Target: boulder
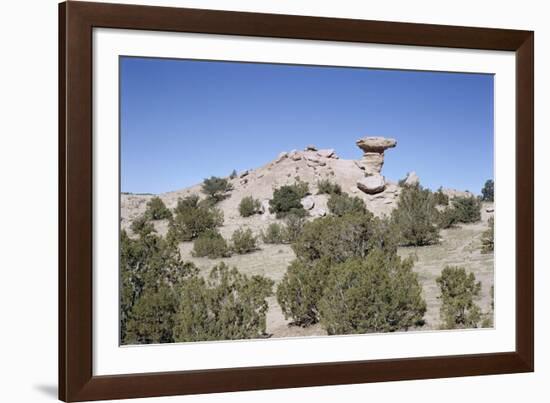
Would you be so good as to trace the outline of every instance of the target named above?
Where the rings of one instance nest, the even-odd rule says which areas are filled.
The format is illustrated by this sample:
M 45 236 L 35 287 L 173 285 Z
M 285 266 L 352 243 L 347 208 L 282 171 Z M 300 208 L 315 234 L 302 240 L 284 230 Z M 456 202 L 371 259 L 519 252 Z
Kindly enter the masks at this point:
M 312 144 L 308 145 L 305 149 L 305 151 L 317 151 L 317 147 L 314 145 L 310 145 Z
M 275 159 L 275 163 L 279 163 L 280 162 L 288 157 L 288 153 L 286 152 L 281 152 L 278 156 L 276 160 Z
M 487 213 L 492 213 L 494 212 L 494 208 L 492 207 L 487 207 L 486 210 Z
M 382 137 L 365 137 L 356 141 L 357 146 L 361 149 L 366 153 L 372 152 L 379 153 L 383 153 L 386 149 L 395 147 L 397 145 L 397 141 L 395 139 Z
M 408 186 L 414 186 L 419 184 L 420 182 L 420 180 L 416 173 L 414 171 L 407 173 L 404 184 Z
M 317 207 L 311 211 L 311 216 L 316 218 L 318 217 L 322 217 L 326 216 L 327 213 L 325 209 L 323 208 Z
M 315 205 L 315 201 L 313 197 L 314 196 L 307 196 L 301 200 L 301 203 L 304 208 L 304 209 L 309 210 L 313 209 L 313 208 Z
M 244 172 L 240 174 L 240 178 L 243 178 L 249 175 L 249 171 L 247 170 L 244 171 Z
M 334 156 L 335 152 L 335 150 L 333 149 L 324 149 L 317 151 L 317 155 L 318 155 L 323 158 L 330 158 Z
M 368 194 L 376 194 L 384 191 L 385 187 L 385 180 L 383 176 L 379 174 L 373 175 L 362 178 L 357 181 L 357 187 L 362 191 Z

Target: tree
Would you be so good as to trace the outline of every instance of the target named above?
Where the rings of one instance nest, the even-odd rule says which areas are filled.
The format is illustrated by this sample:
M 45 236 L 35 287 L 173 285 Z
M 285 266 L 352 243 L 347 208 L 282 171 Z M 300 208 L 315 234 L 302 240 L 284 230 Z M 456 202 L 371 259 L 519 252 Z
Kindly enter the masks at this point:
M 392 213 L 392 221 L 400 235 L 400 243 L 405 246 L 422 246 L 439 242 L 439 229 L 437 223 L 438 214 L 433 196 L 429 189 L 424 189 L 419 185 L 410 185 L 402 188 L 397 207 Z
M 344 214 L 357 212 L 360 213 L 366 213 L 366 207 L 362 199 L 356 196 L 351 197 L 346 193 L 338 194 L 334 193 L 331 194 L 327 203 L 327 207 L 332 214 L 339 216 L 343 216 Z
M 416 274 L 412 271 L 413 263 L 411 259 L 402 260 L 395 254 L 389 254 L 379 250 L 375 250 L 364 259 L 353 258 L 331 268 L 327 281 L 326 289 L 319 304 L 321 323 L 329 334 L 350 334 L 406 330 L 412 327 L 422 325 L 426 308 L 426 304 L 422 297 L 422 290 Z
M 251 228 L 244 229 L 240 228 L 233 232 L 231 239 L 232 243 L 232 249 L 235 253 L 240 254 L 244 254 L 252 252 L 257 249 L 257 238 L 253 234 Z
M 318 304 L 324 292 L 326 279 L 331 266 L 325 261 L 311 262 L 294 260 L 287 269 L 286 273 L 277 288 L 277 300 L 286 319 L 292 318 L 295 325 L 307 326 L 319 322 L 319 315 Z
M 482 193 L 482 200 L 484 201 L 493 202 L 494 200 L 494 181 L 490 179 L 485 182 L 484 186 L 481 191 Z
M 139 216 L 132 221 L 130 228 L 135 235 L 143 236 L 155 232 L 155 229 L 152 223 L 151 224 L 145 214 Z
M 270 212 L 276 215 L 277 218 L 283 218 L 289 214 L 294 214 L 303 217 L 307 214 L 301 203 L 303 189 L 298 189 L 298 187 L 294 185 L 285 185 L 274 190 L 273 197 L 269 202 L 270 206 Z
M 247 196 L 242 199 L 239 205 L 239 212 L 242 217 L 247 217 L 251 216 L 260 212 L 261 205 L 259 200 L 255 199 L 251 196 Z
M 202 186 L 202 192 L 206 194 L 210 200 L 215 203 L 219 202 L 227 197 L 227 193 L 233 189 L 227 178 L 221 178 L 213 176 L 204 180 Z
M 265 277 L 256 275 L 251 277 L 239 273 L 237 269 L 230 269 L 222 263 L 213 268 L 207 280 L 197 276 L 187 280 L 181 289 L 180 303 L 176 316 L 176 322 L 174 330 L 175 340 L 179 342 L 246 339 L 260 337 L 266 333 L 266 313 L 268 309 L 266 298 L 272 295 L 273 281 Z
M 294 251 L 298 259 L 310 261 L 325 259 L 330 263 L 341 263 L 350 258 L 356 257 L 365 258 L 370 251 L 376 248 L 394 251 L 396 247 L 392 245 L 391 238 L 387 233 L 389 228 L 381 229 L 381 220 L 374 218 L 371 212 L 347 214 L 341 217 L 331 216 L 319 218 L 305 224 L 300 235 L 292 245 Z
M 327 276 L 334 266 L 354 258 L 365 259 L 372 250 L 379 249 L 386 253 L 395 253 L 397 249 L 391 235 L 390 226 L 387 221 L 375 218 L 370 212 L 347 214 L 341 217 L 331 216 L 316 219 L 305 224 L 300 234 L 292 245 L 296 258 L 289 267 L 277 289 L 277 297 L 284 313 L 287 318 L 291 317 L 295 324 L 306 326 L 318 322 L 320 317 L 318 304 L 324 293 Z
M 317 190 L 318 188 L 317 194 L 330 194 L 328 195 L 337 194 L 341 194 L 342 192 L 341 186 L 338 184 L 334 183 L 327 179 L 323 179 L 325 180 L 319 180 L 317 183 Z
M 456 197 L 452 199 L 452 205 L 455 211 L 456 215 L 456 221 L 462 223 L 471 223 L 480 221 L 481 217 L 481 203 L 477 198 L 469 196 L 471 197 Z
M 223 212 L 217 208 L 213 207 L 207 202 L 200 202 L 197 195 L 192 195 L 178 200 L 178 203 L 174 211 L 175 215 L 169 226 L 168 239 L 176 243 L 185 241 L 189 241 L 194 239 L 207 230 L 211 230 L 223 224 Z
M 481 248 L 482 253 L 492 253 L 494 250 L 494 217 L 490 217 L 488 221 L 488 225 L 489 227 L 482 235 L 482 240 L 481 238 L 482 246 L 482 250 Z
M 457 218 L 457 213 L 456 209 L 450 206 L 448 206 L 438 213 L 438 224 L 439 228 L 445 229 L 453 227 L 457 222 L 458 216 Z
M 236 170 L 234 168 L 229 177 L 230 179 L 234 179 L 237 178 L 238 175 Z
M 474 299 L 479 296 L 481 288 L 481 283 L 476 281 L 475 275 L 471 273 L 468 274 L 463 267 L 446 266 L 443 270 L 440 275 L 436 280 L 441 293 L 439 298 L 443 301 L 440 310 L 440 315 L 442 323 L 442 327 L 446 329 L 467 328 L 476 328 L 481 318 L 481 309 L 475 304 Z
M 125 342 L 164 342 L 166 337 L 157 337 L 152 335 L 168 334 L 163 330 L 151 328 L 155 324 L 148 319 L 158 306 L 166 307 L 171 296 L 169 290 L 180 285 L 186 278 L 197 273 L 197 268 L 192 264 L 183 262 L 177 246 L 172 243 L 153 233 L 142 234 L 136 239 L 131 239 L 123 229 L 120 238 L 120 264 L 121 286 L 120 298 L 121 340 Z M 140 327 L 139 322 L 143 320 L 147 329 Z M 132 323 L 130 331 L 131 335 L 127 335 L 129 323 Z M 163 326 L 159 321 L 158 326 Z
M 147 202 L 147 207 L 145 215 L 148 219 L 153 220 L 169 219 L 173 216 L 171 212 L 166 206 L 161 198 L 156 196 L 152 198 Z
M 442 187 L 440 187 L 434 194 L 434 198 L 436 205 L 447 206 L 448 206 L 449 202 L 449 198 L 443 191 Z
M 178 304 L 177 296 L 173 288 L 166 284 L 163 284 L 156 288 L 149 288 L 139 297 L 132 310 L 132 313 L 125 327 L 125 343 L 132 344 L 169 343 L 173 342 L 174 317 Z
M 278 223 L 271 223 L 264 232 L 263 230 L 261 236 L 263 242 L 267 244 L 281 244 L 288 243 L 288 239 L 285 227 Z
M 228 257 L 230 254 L 229 248 L 226 241 L 218 231 L 214 229 L 208 229 L 202 233 L 195 239 L 193 247 L 192 255 L 196 257 L 207 257 L 212 259 L 217 258 Z

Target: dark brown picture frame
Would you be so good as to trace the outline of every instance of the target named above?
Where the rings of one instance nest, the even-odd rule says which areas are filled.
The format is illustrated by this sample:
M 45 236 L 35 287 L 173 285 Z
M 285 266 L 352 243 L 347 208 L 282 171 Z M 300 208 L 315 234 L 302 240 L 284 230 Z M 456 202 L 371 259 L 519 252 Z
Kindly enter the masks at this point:
M 79 2 L 67 2 L 59 5 L 59 398 L 65 401 L 76 401 L 221 392 L 463 376 L 528 372 L 534 371 L 534 168 L 534 32 L 527 31 L 448 26 L 205 10 Z M 98 27 L 318 40 L 512 51 L 516 53 L 516 289 L 516 350 L 499 353 L 290 365 L 105 376 L 92 376 L 92 260 L 92 219 L 92 30 Z

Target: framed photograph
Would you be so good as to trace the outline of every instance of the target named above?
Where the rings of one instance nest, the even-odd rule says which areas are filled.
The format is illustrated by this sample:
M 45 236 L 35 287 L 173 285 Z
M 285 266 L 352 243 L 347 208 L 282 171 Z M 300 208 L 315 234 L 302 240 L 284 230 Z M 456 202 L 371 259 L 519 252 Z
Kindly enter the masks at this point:
M 64 402 L 525 372 L 534 371 L 533 260 L 533 190 L 534 32 L 525 31 L 66 1 L 59 5 L 59 396 Z

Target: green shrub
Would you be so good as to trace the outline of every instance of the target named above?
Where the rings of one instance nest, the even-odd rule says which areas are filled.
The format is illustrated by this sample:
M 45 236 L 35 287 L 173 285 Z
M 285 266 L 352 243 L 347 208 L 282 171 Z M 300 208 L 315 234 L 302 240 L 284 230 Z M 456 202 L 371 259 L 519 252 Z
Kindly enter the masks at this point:
M 223 224 L 223 212 L 217 208 L 213 207 L 207 202 L 200 202 L 198 196 L 192 195 L 183 199 L 179 199 L 176 207 L 174 211 L 175 215 L 169 226 L 168 238 L 172 241 L 177 242 L 189 241 L 196 238 L 202 233 L 207 230 L 211 230 Z
M 330 266 L 323 262 L 311 262 L 294 260 L 287 269 L 286 273 L 277 288 L 277 300 L 286 319 L 292 318 L 295 325 L 306 326 L 319 322 L 318 304 L 323 294 L 326 280 Z
M 456 218 L 457 222 L 464 223 L 471 223 L 480 221 L 481 217 L 481 203 L 477 198 L 473 197 L 456 197 L 452 199 L 452 205 L 455 210 L 456 214 Z
M 391 249 L 390 244 L 385 242 L 390 239 L 380 235 L 378 227 L 380 221 L 374 218 L 371 212 L 348 214 L 341 217 L 331 216 L 319 218 L 305 224 L 300 235 L 292 245 L 294 251 L 298 259 L 310 261 L 326 259 L 330 264 L 343 262 L 352 257 L 365 258 L 372 249 L 382 247 Z
M 124 343 L 129 344 L 170 343 L 174 341 L 173 334 L 175 313 L 178 305 L 177 296 L 173 288 L 165 284 L 155 289 L 147 289 L 137 300 L 132 310 L 132 313 L 125 326 Z
M 453 207 L 447 206 L 446 208 L 439 212 L 438 217 L 438 224 L 439 228 L 445 229 L 453 227 L 457 222 L 457 213 L 455 209 Z
M 306 222 L 292 246 L 297 258 L 291 264 L 277 290 L 277 297 L 284 313 L 287 318 L 291 317 L 294 323 L 305 326 L 318 322 L 320 318 L 318 304 L 323 294 L 328 274 L 336 264 L 355 258 L 365 259 L 372 250 L 379 249 L 387 253 L 395 253 L 396 249 L 395 243 L 392 239 L 390 226 L 387 220 L 381 220 L 373 217 L 370 212 L 347 214 L 341 217 L 331 216 L 316 219 L 310 222 Z
M 302 232 L 304 226 L 306 222 L 305 218 L 302 215 L 293 213 L 288 213 L 284 219 L 285 225 L 284 231 L 285 238 L 287 242 L 292 242 L 296 241 Z
M 158 328 L 154 328 L 154 321 L 150 320 L 153 311 L 165 308 L 172 296 L 165 287 L 176 287 L 188 277 L 197 274 L 197 269 L 192 263 L 183 263 L 177 246 L 152 233 L 141 236 L 137 239 L 130 239 L 126 232 L 122 230 L 120 240 L 120 276 L 121 280 L 120 301 L 120 323 L 121 341 L 131 343 L 142 343 L 163 342 L 167 340 L 168 331 L 162 329 L 162 323 L 157 323 Z M 131 330 L 128 336 L 128 327 L 131 323 Z M 145 327 L 140 327 L 143 321 Z M 152 335 L 165 335 L 158 337 Z
M 434 194 L 434 198 L 436 205 L 444 206 L 448 206 L 449 202 L 449 197 L 442 191 L 442 187 L 440 187 Z
M 338 216 L 342 216 L 348 213 L 365 213 L 366 209 L 365 205 L 362 199 L 356 196 L 350 197 L 347 193 L 339 194 L 334 193 L 330 195 L 327 205 L 328 208 L 331 213 Z
M 247 217 L 251 216 L 260 212 L 260 209 L 261 205 L 259 200 L 255 199 L 251 196 L 247 196 L 242 199 L 239 205 L 239 211 L 241 216 L 243 217 Z
M 146 215 L 141 215 L 134 219 L 131 224 L 130 228 L 134 234 L 141 236 L 147 235 L 156 231 L 152 223 L 150 223 Z
M 375 250 L 364 259 L 352 259 L 331 268 L 327 281 L 326 288 L 320 301 L 319 306 L 321 323 L 329 334 L 350 334 L 406 330 L 411 327 L 422 325 L 426 308 L 426 304 L 422 297 L 422 289 L 416 274 L 412 271 L 413 263 L 411 259 L 403 261 L 395 254 L 389 254 L 379 250 Z
M 239 228 L 232 234 L 232 249 L 235 253 L 240 254 L 244 254 L 252 252 L 257 249 L 257 237 L 254 236 L 251 229 L 247 228 L 246 230 Z
M 161 198 L 156 196 L 150 199 L 147 203 L 147 207 L 145 215 L 148 219 L 153 220 L 169 219 L 173 216 L 171 212 L 165 205 Z
M 342 190 L 340 185 L 332 182 L 327 179 L 323 179 L 325 180 L 319 180 L 317 183 L 317 190 L 318 188 L 317 194 L 330 194 L 328 195 L 336 194 L 338 195 L 342 193 Z
M 228 197 L 227 193 L 231 191 L 233 188 L 231 184 L 227 178 L 221 178 L 213 176 L 204 180 L 202 186 L 202 192 L 205 193 L 212 202 L 216 203 Z
M 482 250 L 481 248 L 482 253 L 492 253 L 494 250 L 494 218 L 490 217 L 488 221 L 489 228 L 482 235 Z
M 271 223 L 264 232 L 262 230 L 262 241 L 267 244 L 279 244 L 288 243 L 288 239 L 286 229 L 285 227 L 278 223 Z
M 413 186 L 403 186 L 396 209 L 392 211 L 392 221 L 396 229 L 400 235 L 400 243 L 405 246 L 419 246 L 432 244 L 439 242 L 439 229 L 437 225 L 438 214 L 433 195 L 428 189 L 424 189 L 419 185 Z
M 310 194 L 309 189 L 309 185 L 308 183 L 303 181 L 298 177 L 294 178 L 296 180 L 294 184 L 290 185 L 295 191 L 298 195 L 300 199 L 301 199 Z
M 481 309 L 474 303 L 474 299 L 479 296 L 481 288 L 481 283 L 476 281 L 475 275 L 472 273 L 467 274 L 466 270 L 461 267 L 446 266 L 436 280 L 440 290 L 441 294 L 439 298 L 443 301 L 440 310 L 440 315 L 442 323 L 442 328 L 448 329 L 465 328 L 476 328 L 481 318 Z
M 484 185 L 484 186 L 481 191 L 482 195 L 482 200 L 484 201 L 493 202 L 494 200 L 494 181 L 492 180 L 487 180 Z
M 273 197 L 269 202 L 270 206 L 270 212 L 276 215 L 277 218 L 283 218 L 289 214 L 294 214 L 303 217 L 307 214 L 301 203 L 303 189 L 301 190 L 294 185 L 285 185 L 274 190 Z
M 255 276 L 249 277 L 238 272 L 236 268 L 230 269 L 222 263 L 213 268 L 207 280 L 197 276 L 193 277 L 186 281 L 181 289 L 180 304 L 176 316 L 176 322 L 174 330 L 175 341 L 180 342 L 206 341 L 213 340 L 229 340 L 255 338 L 265 335 L 266 329 L 266 313 L 268 309 L 266 298 L 272 295 L 273 281 L 262 276 Z
M 192 256 L 199 257 L 217 258 L 226 257 L 230 255 L 227 243 L 221 234 L 216 230 L 209 229 L 200 234 L 194 241 Z

